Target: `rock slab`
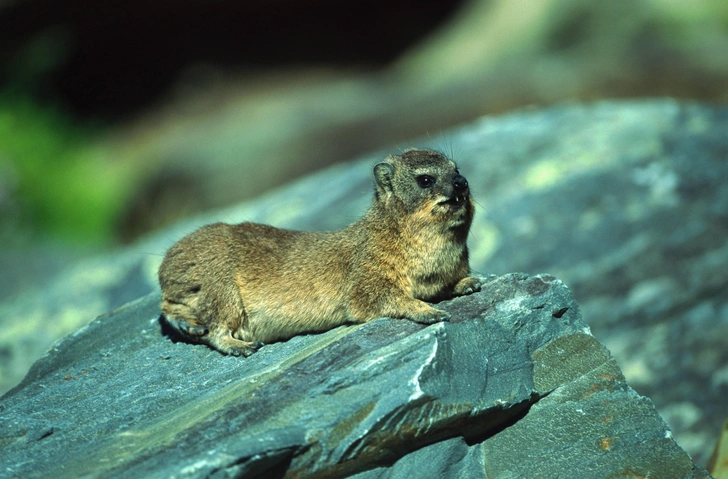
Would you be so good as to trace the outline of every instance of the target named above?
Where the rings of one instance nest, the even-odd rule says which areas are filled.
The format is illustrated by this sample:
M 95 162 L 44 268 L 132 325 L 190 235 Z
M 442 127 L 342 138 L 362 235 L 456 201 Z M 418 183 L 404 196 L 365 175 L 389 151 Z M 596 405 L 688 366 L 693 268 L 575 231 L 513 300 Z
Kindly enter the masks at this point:
M 101 317 L 59 343 L 34 365 L 23 382 L 0 399 L 0 477 L 76 477 L 222 478 L 241 477 L 333 478 L 466 477 L 470 478 L 563 477 L 598 478 L 613 477 L 710 478 L 676 443 L 649 399 L 639 396 L 629 387 L 610 353 L 591 335 L 568 288 L 553 276 L 511 274 L 484 278 L 483 292 L 445 302 L 438 306 L 452 313 L 453 321 L 427 326 L 386 318 L 266 346 L 249 358 L 226 357 L 203 346 L 177 342 L 164 335 L 159 321 L 158 294 L 152 294 Z

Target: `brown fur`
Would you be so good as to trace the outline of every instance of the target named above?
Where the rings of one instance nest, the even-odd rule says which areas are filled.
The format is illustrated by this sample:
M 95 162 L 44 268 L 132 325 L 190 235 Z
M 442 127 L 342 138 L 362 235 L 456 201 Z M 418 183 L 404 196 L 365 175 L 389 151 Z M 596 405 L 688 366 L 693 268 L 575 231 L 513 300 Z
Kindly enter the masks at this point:
M 159 278 L 162 290 L 162 311 L 169 325 L 189 341 L 207 344 L 223 353 L 248 356 L 265 343 L 287 339 L 300 333 L 325 331 L 346 323 L 361 323 L 380 317 L 403 318 L 427 324 L 449 319 L 449 314 L 425 303 L 478 291 L 481 283 L 470 275 L 466 242 L 473 215 L 474 207 L 465 178 L 460 176 L 455 164 L 439 152 L 412 149 L 375 166 L 376 192 L 372 206 L 362 218 L 339 232 L 300 232 L 251 223 L 233 225 L 218 223 L 203 227 L 182 239 L 169 250 L 160 267 Z M 424 174 L 434 180 L 433 186 L 422 186 Z

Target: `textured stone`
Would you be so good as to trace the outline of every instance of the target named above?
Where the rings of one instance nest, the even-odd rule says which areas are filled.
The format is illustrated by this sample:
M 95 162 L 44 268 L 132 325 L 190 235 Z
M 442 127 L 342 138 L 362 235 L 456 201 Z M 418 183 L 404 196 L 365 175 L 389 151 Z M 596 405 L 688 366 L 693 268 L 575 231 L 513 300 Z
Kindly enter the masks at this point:
M 576 334 L 555 340 L 534 354 L 534 383 L 553 391 L 533 406 L 526 417 L 482 444 L 487 477 L 509 477 L 552 478 L 556 471 L 572 471 L 574 477 L 707 477 L 707 473 L 696 468 L 675 442 L 670 431 L 657 413 L 651 401 L 638 395 L 626 385 L 620 370 L 613 358 L 593 337 L 582 334 Z M 645 462 L 644 457 L 652 457 L 653 461 Z
M 409 321 L 381 318 L 364 325 L 344 326 L 322 334 L 302 336 L 267 346 L 247 359 L 224 356 L 205 347 L 175 342 L 162 333 L 156 293 L 101 317 L 59 343 L 32 367 L 24 381 L 0 400 L 3 455 L 1 473 L 8 477 L 275 477 L 344 477 L 359 473 L 364 477 L 554 477 L 567 470 L 581 478 L 602 478 L 621 471 L 660 472 L 657 477 L 708 477 L 672 439 L 668 429 L 649 401 L 630 390 L 612 356 L 591 336 L 567 287 L 552 276 L 509 275 L 484 278 L 483 292 L 445 302 L 439 305 L 452 314 L 452 321 L 426 327 Z

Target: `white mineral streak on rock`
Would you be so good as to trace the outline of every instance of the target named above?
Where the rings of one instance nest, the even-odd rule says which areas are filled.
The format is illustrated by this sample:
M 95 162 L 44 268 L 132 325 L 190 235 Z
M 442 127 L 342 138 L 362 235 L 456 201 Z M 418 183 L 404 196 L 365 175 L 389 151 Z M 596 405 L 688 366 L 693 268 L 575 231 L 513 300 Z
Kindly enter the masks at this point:
M 434 325 L 424 338 L 425 339 L 433 338 L 430 354 L 420 367 L 419 367 L 410 383 L 415 389 L 409 397 L 409 401 L 413 401 L 425 395 L 420 386 L 420 377 L 425 368 L 432 365 L 437 354 L 439 341 L 436 333 L 444 329 L 444 323 L 439 323 Z
M 363 367 L 364 371 L 376 365 L 385 361 L 389 357 L 400 353 L 396 350 L 392 349 L 387 352 L 381 355 L 369 360 Z
M 523 296 L 519 296 L 508 300 L 504 301 L 496 306 L 497 310 L 500 312 L 511 312 L 526 311 L 530 311 L 530 309 L 522 306 L 523 302 L 530 298 Z

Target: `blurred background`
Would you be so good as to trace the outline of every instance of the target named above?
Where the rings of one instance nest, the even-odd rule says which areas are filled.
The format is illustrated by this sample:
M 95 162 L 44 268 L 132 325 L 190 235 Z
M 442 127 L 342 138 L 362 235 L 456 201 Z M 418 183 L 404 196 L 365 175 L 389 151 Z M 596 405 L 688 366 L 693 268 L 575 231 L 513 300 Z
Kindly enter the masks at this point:
M 723 0 L 619 0 L 608 2 L 577 0 L 350 0 L 187 1 L 151 2 L 134 1 L 0 0 L 0 300 L 39 285 L 72 261 L 131 241 L 182 217 L 247 199 L 297 176 L 374 149 L 406 147 L 408 138 L 439 134 L 448 127 L 482 115 L 530 105 L 604 98 L 662 96 L 717 102 L 728 100 L 728 3 Z

